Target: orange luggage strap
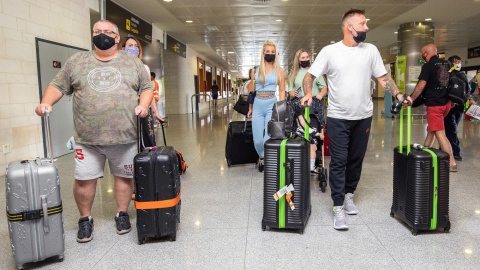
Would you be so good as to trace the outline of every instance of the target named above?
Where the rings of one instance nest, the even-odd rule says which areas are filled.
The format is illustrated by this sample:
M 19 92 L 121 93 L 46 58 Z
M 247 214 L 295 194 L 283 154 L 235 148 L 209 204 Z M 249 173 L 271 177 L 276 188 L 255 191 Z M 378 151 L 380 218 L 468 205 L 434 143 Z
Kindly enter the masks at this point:
M 177 197 L 169 200 L 157 201 L 141 202 L 135 201 L 135 208 L 138 209 L 157 209 L 173 207 L 177 205 L 180 200 L 181 193 L 181 189 Z

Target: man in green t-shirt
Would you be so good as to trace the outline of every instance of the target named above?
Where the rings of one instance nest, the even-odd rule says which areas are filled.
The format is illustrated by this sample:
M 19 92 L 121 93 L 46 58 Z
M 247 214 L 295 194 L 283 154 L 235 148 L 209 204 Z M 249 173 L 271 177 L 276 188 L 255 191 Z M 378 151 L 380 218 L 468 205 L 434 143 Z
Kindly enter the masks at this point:
M 45 116 L 45 110 L 52 111 L 52 106 L 61 99 L 63 95 L 73 95 L 74 147 L 76 153 L 75 160 L 75 172 L 74 195 L 80 213 L 79 226 L 77 237 L 77 242 L 89 242 L 93 237 L 93 219 L 90 214 L 95 195 L 97 179 L 103 176 L 105 162 L 108 158 L 110 171 L 114 175 L 117 212 L 115 218 L 118 234 L 123 234 L 131 231 L 131 226 L 127 212 L 133 190 L 133 159 L 137 152 L 136 116 L 147 117 L 148 109 L 153 97 L 153 85 L 142 62 L 136 57 L 117 48 L 120 38 L 117 25 L 107 20 L 100 20 L 93 26 L 93 42 L 96 50 L 87 52 L 80 52 L 70 57 L 51 83 L 46 89 L 41 102 L 34 111 L 40 116 Z

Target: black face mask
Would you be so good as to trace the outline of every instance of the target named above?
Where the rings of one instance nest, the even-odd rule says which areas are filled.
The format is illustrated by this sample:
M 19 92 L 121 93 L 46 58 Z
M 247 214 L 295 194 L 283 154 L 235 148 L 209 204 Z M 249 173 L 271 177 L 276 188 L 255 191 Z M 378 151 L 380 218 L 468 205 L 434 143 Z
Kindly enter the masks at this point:
M 310 61 L 300 61 L 300 67 L 305 68 L 310 66 Z
M 270 63 L 271 62 L 275 61 L 275 56 L 277 55 L 273 54 L 265 54 L 264 59 L 265 61 Z
M 357 37 L 353 36 L 353 38 L 356 43 L 360 43 L 365 41 L 366 37 L 366 31 L 358 31 L 353 28 L 353 26 L 351 27 L 354 29 L 357 34 Z
M 421 57 L 426 63 L 427 61 L 426 59 L 427 55 L 426 53 L 425 53 L 421 55 Z
M 103 33 L 93 37 L 93 42 L 96 47 L 101 50 L 107 50 L 111 48 L 111 47 L 115 45 L 115 38 L 113 38 Z

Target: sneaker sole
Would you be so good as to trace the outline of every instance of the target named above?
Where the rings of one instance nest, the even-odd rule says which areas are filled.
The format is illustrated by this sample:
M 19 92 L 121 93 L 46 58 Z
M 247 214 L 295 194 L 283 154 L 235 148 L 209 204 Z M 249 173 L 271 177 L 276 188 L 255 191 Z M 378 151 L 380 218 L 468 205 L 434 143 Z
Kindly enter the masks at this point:
M 350 211 L 345 211 L 346 214 L 351 215 L 357 215 L 358 213 L 358 211 L 352 211 L 348 212 Z
M 348 230 L 348 225 L 344 225 L 339 227 L 336 227 L 334 224 L 334 229 L 339 230 Z
M 131 231 L 132 229 L 133 228 L 128 228 L 130 229 L 120 230 L 122 231 L 116 230 L 117 234 L 121 235 L 124 234 L 125 234 Z
M 92 228 L 92 232 L 90 237 L 86 238 L 80 239 L 77 237 L 76 239 L 78 243 L 85 243 L 91 241 L 93 238 L 94 233 L 93 235 L 93 230 Z

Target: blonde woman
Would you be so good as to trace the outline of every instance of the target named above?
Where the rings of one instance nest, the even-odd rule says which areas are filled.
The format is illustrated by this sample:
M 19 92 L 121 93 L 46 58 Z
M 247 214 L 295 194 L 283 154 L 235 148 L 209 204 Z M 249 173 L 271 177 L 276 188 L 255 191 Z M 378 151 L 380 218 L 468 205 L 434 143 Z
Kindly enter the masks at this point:
M 309 55 L 307 51 L 303 49 L 301 49 L 296 52 L 295 57 L 293 63 L 293 67 L 292 71 L 289 75 L 287 81 L 289 88 L 289 94 L 291 98 L 302 98 L 304 95 L 302 84 L 305 76 L 311 64 Z M 316 98 L 321 101 L 327 92 L 327 87 L 325 81 L 321 75 L 314 80 L 314 82 L 312 85 L 312 95 Z M 323 140 L 323 128 L 322 123 L 324 123 L 324 119 L 317 119 L 316 115 L 311 114 L 310 117 L 312 127 L 316 128 L 319 133 L 320 140 Z M 315 144 L 312 144 L 310 154 L 310 170 L 314 173 L 316 169 L 315 166 L 316 152 L 317 148 Z M 300 117 L 299 120 L 303 123 L 303 118 Z
M 264 168 L 264 142 L 269 139 L 267 128 L 268 121 L 271 120 L 272 109 L 274 104 L 277 100 L 275 94 L 278 85 L 279 88 L 280 100 L 285 100 L 285 81 L 284 72 L 279 63 L 277 48 L 275 42 L 267 40 L 263 45 L 262 54 L 259 67 L 251 73 L 255 81 L 254 88 L 256 95 L 253 106 L 252 119 L 252 128 L 255 148 L 259 156 L 258 167 L 258 171 L 263 172 Z

